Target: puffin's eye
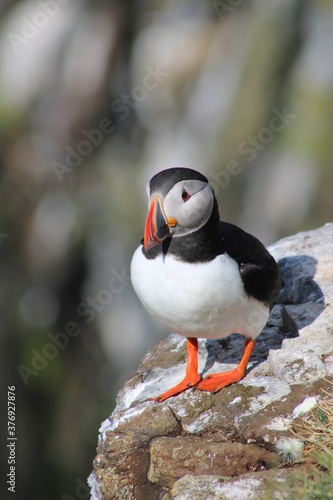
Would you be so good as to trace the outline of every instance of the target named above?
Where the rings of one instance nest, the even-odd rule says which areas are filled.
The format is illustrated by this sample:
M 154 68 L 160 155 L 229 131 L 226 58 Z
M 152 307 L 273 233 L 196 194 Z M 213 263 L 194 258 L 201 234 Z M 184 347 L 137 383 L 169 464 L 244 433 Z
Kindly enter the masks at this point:
M 190 198 L 190 194 L 187 192 L 185 188 L 183 188 L 182 191 L 182 196 L 181 194 L 182 199 L 184 202 L 188 200 Z

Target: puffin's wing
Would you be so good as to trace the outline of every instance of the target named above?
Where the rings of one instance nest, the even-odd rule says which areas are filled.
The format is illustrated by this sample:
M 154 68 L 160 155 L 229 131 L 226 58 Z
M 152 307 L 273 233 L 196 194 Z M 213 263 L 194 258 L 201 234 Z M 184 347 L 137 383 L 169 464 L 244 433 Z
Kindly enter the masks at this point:
M 225 252 L 238 263 L 240 273 L 246 293 L 263 302 L 272 307 L 274 303 L 278 299 L 281 288 L 281 278 L 279 269 L 277 263 L 264 246 L 257 238 L 232 224 L 220 221 L 220 240 L 223 252 Z

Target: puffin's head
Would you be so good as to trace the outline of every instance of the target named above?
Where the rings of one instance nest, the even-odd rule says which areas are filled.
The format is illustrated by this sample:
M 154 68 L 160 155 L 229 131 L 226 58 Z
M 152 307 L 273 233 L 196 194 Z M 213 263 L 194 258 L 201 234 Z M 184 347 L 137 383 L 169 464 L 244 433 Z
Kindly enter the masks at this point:
M 204 226 L 211 216 L 214 204 L 214 194 L 212 189 L 208 182 L 207 178 L 197 171 L 188 168 L 178 167 L 174 167 L 160 172 L 151 179 L 147 188 L 149 203 L 149 209 L 144 232 L 144 246 L 146 251 L 164 240 L 170 235 L 174 237 L 183 236 L 191 233 L 199 229 Z

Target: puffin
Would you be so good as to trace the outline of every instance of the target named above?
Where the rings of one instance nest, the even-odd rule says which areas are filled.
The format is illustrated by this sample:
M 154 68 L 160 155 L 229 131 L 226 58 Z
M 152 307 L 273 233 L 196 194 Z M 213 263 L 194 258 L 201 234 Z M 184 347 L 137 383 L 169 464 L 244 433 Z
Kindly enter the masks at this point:
M 173 167 L 162 171 L 152 177 L 147 187 L 149 203 L 143 238 L 132 258 L 130 271 L 133 288 L 144 306 L 156 319 L 172 332 L 186 337 L 187 361 L 184 379 L 168 390 L 152 399 L 157 402 L 162 402 L 191 388 L 214 393 L 231 384 L 239 382 L 245 375 L 248 362 L 256 343 L 256 339 L 267 322 L 270 311 L 280 294 L 281 278 L 278 265 L 263 244 L 255 237 L 235 225 L 220 220 L 218 205 L 212 186 L 203 174 L 190 168 Z M 233 333 L 238 333 L 245 336 L 244 353 L 237 367 L 230 371 L 209 375 L 204 378 L 198 373 L 198 338 L 213 339 L 226 337 Z

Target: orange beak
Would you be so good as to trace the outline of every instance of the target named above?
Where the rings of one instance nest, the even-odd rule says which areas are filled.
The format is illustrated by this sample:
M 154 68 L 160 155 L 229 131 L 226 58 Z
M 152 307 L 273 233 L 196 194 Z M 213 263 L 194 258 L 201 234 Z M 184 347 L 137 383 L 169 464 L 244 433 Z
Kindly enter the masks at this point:
M 158 195 L 154 195 L 152 198 L 147 217 L 145 226 L 144 235 L 144 247 L 146 251 L 158 244 L 167 238 L 170 234 L 170 226 L 175 226 L 177 223 L 176 219 L 172 218 L 168 219 L 165 214 L 163 208 L 162 201 Z

